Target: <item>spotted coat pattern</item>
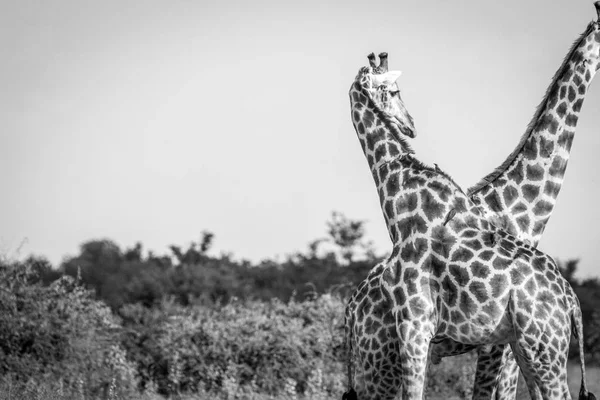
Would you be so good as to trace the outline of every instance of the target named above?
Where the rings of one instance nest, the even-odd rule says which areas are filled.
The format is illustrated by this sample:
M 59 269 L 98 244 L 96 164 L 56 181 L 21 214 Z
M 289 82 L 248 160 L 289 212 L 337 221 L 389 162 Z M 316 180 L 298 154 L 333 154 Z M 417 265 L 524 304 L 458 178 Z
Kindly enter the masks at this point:
M 498 231 L 483 218 L 479 210 L 446 175 L 421 163 L 405 151 L 405 147 L 374 106 L 368 91 L 357 80 L 351 90 L 354 124 L 376 181 L 390 235 L 395 245 L 393 253 L 382 268 L 377 268 L 365 285 L 359 289 L 355 304 L 369 303 L 372 308 L 380 310 L 381 318 L 375 318 L 379 313 L 361 313 L 359 308 L 348 307 L 347 322 L 358 340 L 357 351 L 363 373 L 378 389 L 363 389 L 362 397 L 378 393 L 375 398 L 393 398 L 398 382 L 402 382 L 403 394 L 408 398 L 420 398 L 429 341 L 448 338 L 469 345 L 507 342 L 519 349 L 518 358 L 531 385 L 540 387 L 544 398 L 567 394 L 565 369 L 571 317 L 578 309 L 569 296 L 570 289 L 551 259 L 503 231 Z M 539 350 L 540 341 L 535 335 L 551 335 L 556 342 L 544 349 L 548 357 L 541 361 L 531 355 Z M 388 361 L 380 349 L 388 344 L 388 353 L 397 354 L 401 365 Z M 371 304 L 376 292 L 384 293 L 384 300 L 379 296 L 377 304 L 393 304 L 391 310 Z M 388 326 L 392 317 L 397 330 L 395 337 Z M 549 301 L 548 309 L 538 306 L 540 299 Z M 383 289 L 371 286 L 377 281 L 383 285 Z M 535 318 L 539 321 L 535 327 L 530 324 Z M 366 343 L 365 332 L 372 336 Z M 395 342 L 399 353 L 393 352 Z

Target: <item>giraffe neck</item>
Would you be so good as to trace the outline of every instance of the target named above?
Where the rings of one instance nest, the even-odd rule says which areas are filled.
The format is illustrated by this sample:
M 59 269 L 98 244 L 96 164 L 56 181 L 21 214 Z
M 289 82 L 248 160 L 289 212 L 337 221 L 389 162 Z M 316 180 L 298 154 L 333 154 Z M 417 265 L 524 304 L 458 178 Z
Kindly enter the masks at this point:
M 467 192 L 493 223 L 521 239 L 536 245 L 552 212 L 562 184 L 578 119 L 586 93 L 596 72 L 599 35 L 591 24 L 574 44 L 555 76 L 547 92 L 519 144 L 503 164 L 473 187 Z
M 408 143 L 400 137 L 401 134 L 398 129 L 384 112 L 378 108 L 369 90 L 365 89 L 357 80 L 352 87 L 350 93 L 352 121 L 360 143 L 376 184 L 379 187 L 382 182 L 378 172 L 381 167 L 390 163 L 399 158 L 413 153 L 413 151 Z

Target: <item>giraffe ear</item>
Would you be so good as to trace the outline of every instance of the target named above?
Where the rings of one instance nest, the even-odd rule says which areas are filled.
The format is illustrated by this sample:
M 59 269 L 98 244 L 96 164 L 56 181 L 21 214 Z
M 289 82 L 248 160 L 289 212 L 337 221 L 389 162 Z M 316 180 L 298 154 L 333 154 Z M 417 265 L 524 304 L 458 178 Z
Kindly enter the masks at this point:
M 376 74 L 372 75 L 372 79 L 373 85 L 374 87 L 378 87 L 382 85 L 388 86 L 392 84 L 400 77 L 401 73 L 401 71 L 391 71 L 381 74 Z

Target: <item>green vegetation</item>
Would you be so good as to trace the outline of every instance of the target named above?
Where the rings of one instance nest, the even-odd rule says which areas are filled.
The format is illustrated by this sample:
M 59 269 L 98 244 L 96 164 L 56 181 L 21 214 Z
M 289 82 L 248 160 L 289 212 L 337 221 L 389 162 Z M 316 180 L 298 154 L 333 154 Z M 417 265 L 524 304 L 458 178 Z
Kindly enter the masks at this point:
M 269 260 L 254 264 L 224 255 L 209 255 L 213 234 L 204 231 L 199 241 L 188 246 L 170 246 L 170 255 L 145 254 L 141 243 L 124 250 L 109 240 L 94 240 L 83 244 L 78 255 L 53 268 L 45 259 L 31 257 L 21 262 L 0 262 L 0 399 L 159 399 L 166 398 L 195 399 L 340 398 L 346 384 L 343 347 L 343 311 L 348 295 L 379 260 L 365 240 L 362 222 L 350 220 L 336 213 L 327 226 L 329 238 L 313 241 L 306 252 L 291 255 L 281 262 Z M 563 263 L 561 269 L 580 297 L 586 323 L 584 327 L 588 365 L 600 364 L 600 282 L 595 279 L 580 282 L 574 278 L 577 260 Z M 444 360 L 441 365 L 432 367 L 428 380 L 428 398 L 465 398 L 470 396 L 475 363 L 473 354 Z M 578 371 L 573 377 L 574 393 L 578 390 Z

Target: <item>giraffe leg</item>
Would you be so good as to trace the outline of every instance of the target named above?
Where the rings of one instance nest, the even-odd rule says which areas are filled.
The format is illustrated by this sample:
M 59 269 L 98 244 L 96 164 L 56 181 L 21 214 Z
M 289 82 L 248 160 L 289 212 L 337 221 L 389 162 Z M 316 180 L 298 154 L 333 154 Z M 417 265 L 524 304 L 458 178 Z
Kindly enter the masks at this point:
M 519 370 L 509 345 L 494 345 L 487 349 L 484 347 L 480 348 L 478 355 L 477 368 L 474 382 L 473 397 L 474 400 L 515 400 L 516 394 Z
M 541 335 L 541 343 L 532 343 L 532 339 L 521 338 L 517 338 L 517 342 L 511 345 L 518 364 L 525 378 L 531 398 L 535 400 L 541 399 L 545 400 L 564 399 L 571 399 L 566 376 L 568 349 L 568 342 L 565 346 L 566 341 L 558 341 L 559 348 L 555 349 L 547 345 L 550 341 L 547 335 Z
M 433 335 L 429 331 L 422 328 L 422 324 L 418 322 L 407 321 L 405 322 L 400 322 L 397 326 L 400 339 L 400 346 L 399 350 L 402 393 L 402 399 L 407 400 L 419 400 L 423 399 L 430 341 Z
M 378 399 L 389 400 L 393 400 L 397 395 L 400 389 L 400 371 L 397 341 L 390 340 L 382 344 L 378 351 L 374 353 L 362 348 L 358 353 L 356 368 L 355 382 L 357 395 L 357 399 L 362 400 Z

